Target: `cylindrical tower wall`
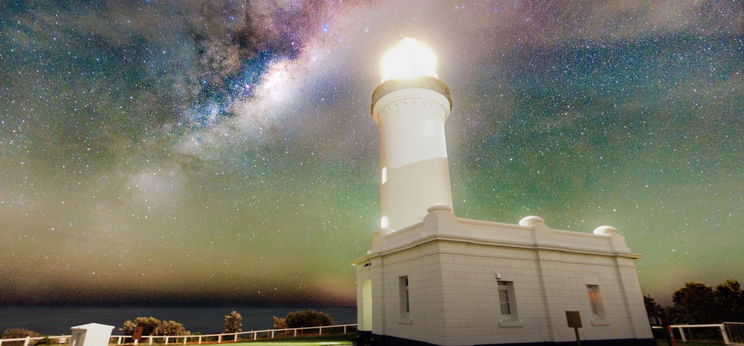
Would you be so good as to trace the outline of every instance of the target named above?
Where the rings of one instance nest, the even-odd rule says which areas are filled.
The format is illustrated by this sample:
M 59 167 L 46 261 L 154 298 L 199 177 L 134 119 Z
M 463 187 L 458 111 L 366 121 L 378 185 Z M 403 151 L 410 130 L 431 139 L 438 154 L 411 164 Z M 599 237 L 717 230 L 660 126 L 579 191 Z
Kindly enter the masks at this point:
M 374 104 L 372 111 L 380 129 L 381 177 L 380 193 L 381 211 L 380 229 L 385 233 L 401 229 L 421 221 L 426 216 L 428 208 L 434 205 L 446 205 L 452 207 L 452 202 L 444 125 L 450 111 L 451 105 L 448 97 L 437 91 L 425 88 L 410 87 L 392 91 L 379 98 Z

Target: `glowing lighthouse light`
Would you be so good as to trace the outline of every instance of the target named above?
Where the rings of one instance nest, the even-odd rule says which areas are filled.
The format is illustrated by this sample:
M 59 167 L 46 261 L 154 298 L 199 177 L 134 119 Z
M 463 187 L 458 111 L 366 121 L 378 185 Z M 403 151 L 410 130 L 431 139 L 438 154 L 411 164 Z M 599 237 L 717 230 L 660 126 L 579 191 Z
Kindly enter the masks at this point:
M 380 62 L 380 71 L 382 78 L 382 82 L 392 79 L 412 79 L 426 76 L 438 78 L 436 70 L 438 61 L 436 54 L 426 43 L 408 37 L 402 39 L 396 44 L 387 50 L 383 55 Z

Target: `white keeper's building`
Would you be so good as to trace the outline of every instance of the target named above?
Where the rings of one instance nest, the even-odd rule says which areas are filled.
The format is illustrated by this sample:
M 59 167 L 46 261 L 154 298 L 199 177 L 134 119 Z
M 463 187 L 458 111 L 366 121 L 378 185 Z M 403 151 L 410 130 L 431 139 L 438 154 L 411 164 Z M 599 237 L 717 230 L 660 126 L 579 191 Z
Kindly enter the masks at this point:
M 436 76 L 436 57 L 427 45 L 407 37 L 384 54 L 381 66 L 383 81 L 372 94 L 372 114 L 380 129 L 381 175 L 381 227 L 375 234 L 371 250 L 353 262 L 357 269 L 357 305 L 360 336 L 373 344 L 384 345 L 434 344 L 439 345 L 576 345 L 575 329 L 568 327 L 566 311 L 578 311 L 583 325 L 577 330 L 583 345 L 655 345 L 644 307 L 642 294 L 633 261 L 641 256 L 628 249 L 624 237 L 612 226 L 600 226 L 591 233 L 551 229 L 539 216 L 527 216 L 515 224 L 460 219 L 453 213 L 444 127 L 452 105 L 448 87 Z

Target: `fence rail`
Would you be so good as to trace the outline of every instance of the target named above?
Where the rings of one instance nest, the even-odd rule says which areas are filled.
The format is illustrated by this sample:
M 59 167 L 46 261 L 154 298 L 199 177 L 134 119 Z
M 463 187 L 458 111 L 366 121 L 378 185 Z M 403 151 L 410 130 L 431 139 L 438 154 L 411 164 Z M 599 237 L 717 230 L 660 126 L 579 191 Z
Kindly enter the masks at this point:
M 688 342 L 689 334 L 684 330 L 688 329 L 701 328 L 715 328 L 719 330 L 724 344 L 729 345 L 744 345 L 744 322 L 723 322 L 719 324 L 700 324 L 692 325 L 686 324 L 670 325 L 671 329 L 676 329 L 680 336 L 682 342 Z M 654 329 L 661 329 L 661 326 L 653 326 Z
M 235 342 L 242 340 L 272 339 L 278 337 L 295 337 L 309 333 L 320 335 L 345 334 L 356 331 L 357 324 L 343 324 L 339 325 L 293 328 L 255 330 L 232 333 L 207 334 L 195 335 L 161 336 L 142 336 L 141 341 L 132 341 L 132 335 L 112 335 L 109 340 L 109 344 L 121 345 L 122 344 L 143 344 L 151 345 L 155 343 L 160 344 L 191 344 Z M 13 342 L 23 342 L 23 346 L 31 346 L 32 342 L 42 340 L 46 338 L 57 341 L 57 344 L 64 344 L 69 343 L 70 335 L 31 337 L 18 338 L 0 339 L 0 346 L 4 343 Z

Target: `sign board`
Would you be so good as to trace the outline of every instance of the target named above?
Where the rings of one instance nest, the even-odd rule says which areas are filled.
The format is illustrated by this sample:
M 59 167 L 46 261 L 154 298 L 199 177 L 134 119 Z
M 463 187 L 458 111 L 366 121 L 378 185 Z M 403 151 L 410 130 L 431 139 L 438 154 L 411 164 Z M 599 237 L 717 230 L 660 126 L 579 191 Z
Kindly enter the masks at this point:
M 568 327 L 573 328 L 582 328 L 582 323 L 579 311 L 565 311 Z
M 137 341 L 141 340 L 143 332 L 143 326 L 137 326 L 133 332 L 132 339 L 132 341 Z

